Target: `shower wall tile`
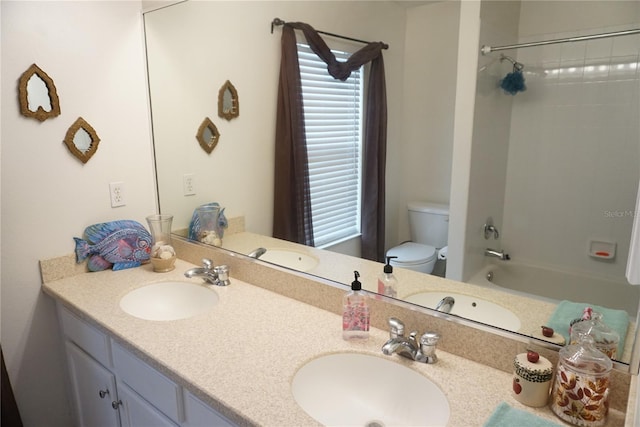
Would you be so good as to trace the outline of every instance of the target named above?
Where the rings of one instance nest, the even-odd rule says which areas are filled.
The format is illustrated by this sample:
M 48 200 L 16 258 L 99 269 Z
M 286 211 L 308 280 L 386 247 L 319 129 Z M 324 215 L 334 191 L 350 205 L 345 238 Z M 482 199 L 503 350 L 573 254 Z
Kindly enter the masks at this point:
M 518 54 L 518 60 L 524 63 L 528 90 L 513 97 L 503 224 L 502 245 L 512 255 L 513 259 L 545 266 L 609 277 L 624 277 L 632 218 L 640 169 L 640 126 L 638 122 L 640 91 L 640 37 L 631 36 L 522 49 Z M 590 239 L 603 239 L 617 242 L 617 256 L 613 262 L 604 263 L 587 256 L 587 246 Z M 542 40 L 626 29 L 620 25 L 561 33 L 557 32 L 531 35 L 519 41 Z

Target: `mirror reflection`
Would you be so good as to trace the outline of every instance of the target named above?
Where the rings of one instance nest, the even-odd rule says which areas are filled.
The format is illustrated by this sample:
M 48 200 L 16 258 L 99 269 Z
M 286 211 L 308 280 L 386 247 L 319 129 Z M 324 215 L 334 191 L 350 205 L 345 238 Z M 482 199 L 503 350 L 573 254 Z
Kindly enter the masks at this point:
M 227 80 L 221 88 L 219 92 L 218 107 L 218 113 L 219 117 L 230 120 L 239 116 L 239 101 L 236 89 L 231 82 Z
M 306 272 L 348 284 L 354 269 L 360 270 L 366 288 L 375 291 L 384 264 L 360 259 L 358 237 L 326 248 L 308 248 L 271 238 L 275 113 L 280 39 L 278 29 L 272 36 L 267 28 L 274 17 L 310 23 L 316 28 L 365 40 L 382 40 L 391 46 L 384 52 L 389 106 L 386 205 L 386 248 L 393 249 L 415 239 L 410 217 L 414 201 L 449 208 L 446 243 L 424 243 L 433 249 L 420 260 L 432 265 L 431 275 L 394 266 L 401 300 L 432 291 L 461 295 L 450 312 L 463 308 L 463 297 L 471 297 L 477 308 L 485 302 L 499 305 L 521 320 L 517 332 L 553 341 L 558 337 L 545 337 L 539 328 L 550 320 L 561 301 L 600 306 L 635 320 L 639 298 L 638 289 L 627 284 L 624 276 L 633 216 L 616 214 L 634 211 L 638 178 L 638 62 L 640 40 L 635 36 L 507 52 L 523 65 L 528 90 L 510 96 L 499 89 L 500 81 L 514 68 L 498 54 L 478 55 L 475 69 L 457 69 L 461 2 L 316 2 L 187 2 L 146 14 L 148 53 L 161 211 L 174 214 L 175 230 L 186 229 L 196 206 L 216 200 L 226 208 L 228 218 L 242 218 L 243 227 L 225 232 L 224 247 L 247 255 L 262 247 L 269 253 L 288 252 L 272 261 L 293 265 L 291 253 L 301 252 L 319 262 Z M 631 25 L 639 5 L 627 1 L 608 5 L 609 15 L 600 13 L 598 28 L 578 17 L 593 14 L 598 2 L 556 5 L 551 2 L 482 2 L 479 44 L 500 45 L 577 34 L 590 34 Z M 245 124 L 224 132 L 240 144 L 221 154 L 215 170 L 198 161 L 192 149 L 175 144 L 210 107 L 201 89 L 226 74 L 243 87 Z M 476 81 L 477 90 L 461 102 L 476 106 L 471 140 L 465 145 L 453 137 L 457 75 Z M 210 49 L 235 60 L 209 67 L 190 67 L 186 49 Z M 193 197 L 185 198 L 174 181 L 186 173 L 198 175 L 198 181 L 212 183 Z M 589 255 L 589 241 L 615 241 L 615 259 L 598 259 Z M 223 13 L 231 18 L 211 27 L 207 21 Z M 194 83 L 178 92 L 170 90 L 178 81 Z M 484 233 L 488 216 L 499 233 Z M 626 334 L 626 347 L 633 345 L 633 323 Z M 331 48 L 346 49 L 344 41 L 330 39 Z M 510 19 L 495 21 L 497 8 Z M 240 35 L 231 44 L 223 36 L 229 33 Z M 497 318 L 480 320 L 503 328 Z M 551 24 L 540 17 L 552 15 L 559 18 Z M 440 274 L 457 281 L 452 283 L 433 276 Z M 199 29 L 197 36 L 184 28 Z M 477 311 L 460 316 L 474 318 Z M 336 16 L 354 17 L 337 21 Z
M 201 124 L 198 130 L 196 137 L 200 145 L 207 153 L 211 153 L 217 145 L 220 135 L 217 128 L 209 118 L 205 118 Z
M 64 139 L 64 143 L 72 154 L 81 161 L 85 163 L 95 154 L 98 148 L 100 140 L 93 127 L 80 116 L 69 128 Z
M 18 88 L 21 114 L 27 117 L 33 117 L 40 121 L 43 121 L 49 118 L 58 116 L 60 113 L 60 106 L 56 88 L 52 79 L 40 68 L 36 64 L 32 64 L 22 75 L 19 80 L 19 86 Z

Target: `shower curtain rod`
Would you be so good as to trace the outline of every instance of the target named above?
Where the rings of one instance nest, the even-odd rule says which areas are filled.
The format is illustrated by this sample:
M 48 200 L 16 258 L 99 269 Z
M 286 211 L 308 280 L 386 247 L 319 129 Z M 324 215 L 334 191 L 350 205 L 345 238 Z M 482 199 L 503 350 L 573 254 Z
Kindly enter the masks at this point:
M 561 43 L 584 41 L 589 40 L 613 37 L 631 35 L 636 34 L 640 34 L 640 29 L 633 29 L 621 31 L 590 35 L 573 37 L 558 39 L 509 45 L 495 47 L 483 45 L 480 52 L 484 55 L 496 51 L 529 47 Z
M 370 44 L 371 42 L 366 41 L 349 37 L 336 34 L 328 32 L 316 30 L 317 33 L 326 35 L 342 39 L 360 43 L 365 44 Z M 287 23 L 279 18 L 274 18 L 271 24 L 271 32 L 273 35 L 274 26 L 281 26 Z M 387 49 L 389 45 L 385 45 L 382 49 Z

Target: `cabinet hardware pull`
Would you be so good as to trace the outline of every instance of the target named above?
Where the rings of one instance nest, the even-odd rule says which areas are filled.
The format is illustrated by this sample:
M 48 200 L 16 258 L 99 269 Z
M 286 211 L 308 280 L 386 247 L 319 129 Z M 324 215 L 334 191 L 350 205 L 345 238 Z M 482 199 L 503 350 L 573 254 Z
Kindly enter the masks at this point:
M 112 403 L 112 407 L 114 410 L 118 410 L 118 408 L 121 404 L 122 406 L 122 401 L 120 400 L 116 401 L 113 401 Z
M 104 390 L 100 390 L 99 393 L 100 398 L 104 398 L 110 394 L 108 389 Z

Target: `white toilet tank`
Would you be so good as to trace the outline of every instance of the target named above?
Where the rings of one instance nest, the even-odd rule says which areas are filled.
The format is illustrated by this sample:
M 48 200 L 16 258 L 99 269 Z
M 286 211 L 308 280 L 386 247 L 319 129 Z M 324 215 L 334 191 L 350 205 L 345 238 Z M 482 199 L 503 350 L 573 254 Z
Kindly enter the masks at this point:
M 412 241 L 423 244 L 432 246 L 438 249 L 442 248 L 448 244 L 449 209 L 448 205 L 423 202 L 408 202 L 410 232 Z

